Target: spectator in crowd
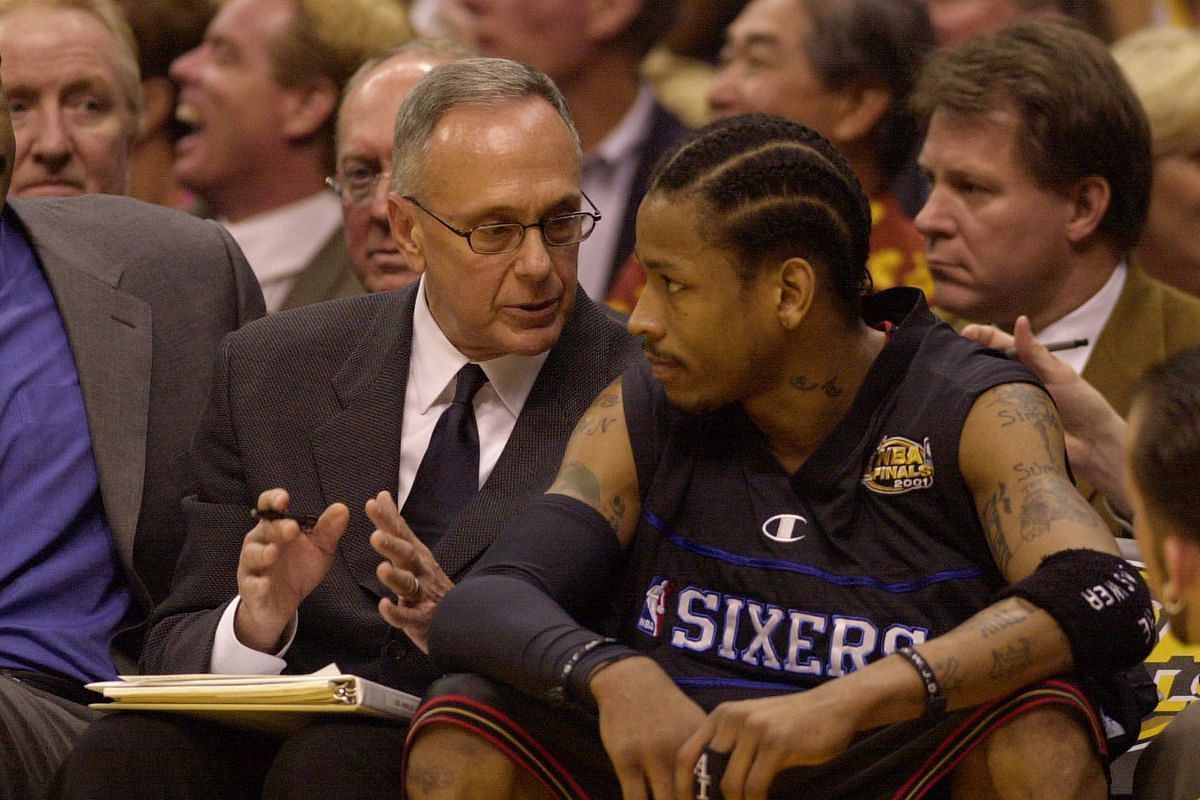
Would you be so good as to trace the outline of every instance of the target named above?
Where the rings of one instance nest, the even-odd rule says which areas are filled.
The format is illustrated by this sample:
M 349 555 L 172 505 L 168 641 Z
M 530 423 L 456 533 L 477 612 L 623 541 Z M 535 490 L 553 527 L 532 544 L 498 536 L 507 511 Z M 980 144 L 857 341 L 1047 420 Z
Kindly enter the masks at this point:
M 208 392 L 212 365 L 221 336 L 263 312 L 261 297 L 250 270 L 226 232 L 218 225 L 123 198 L 91 196 L 73 199 L 9 198 L 0 217 L 0 500 L 0 764 L 0 799 L 23 800 L 44 796 L 48 780 L 81 731 L 98 713 L 85 705 L 96 698 L 82 684 L 131 669 L 140 652 L 141 627 L 156 602 L 164 599 L 182 542 L 183 518 L 179 504 L 189 480 L 183 455 Z M 0 89 L 0 199 L 7 193 L 18 149 Z M 73 15 L 58 21 L 64 30 L 87 31 Z
M 438 600 L 491 543 L 499 526 L 549 485 L 571 429 L 596 392 L 639 357 L 639 343 L 575 287 L 576 252 L 595 222 L 580 193 L 580 149 L 565 103 L 549 79 L 525 66 L 495 59 L 466 59 L 436 67 L 410 91 L 397 117 L 389 202 L 393 232 L 421 279 L 403 290 L 346 299 L 265 319 L 228 339 L 219 361 L 214 392 L 195 439 L 197 494 L 184 503 L 190 529 L 172 594 L 158 609 L 141 664 L 149 672 L 308 673 L 334 660 L 345 671 L 420 695 L 436 673 L 424 652 L 429 614 Z M 113 715 L 98 722 L 76 749 L 64 772 L 66 797 L 221 798 L 254 796 L 308 798 L 393 796 L 399 789 L 404 726 L 327 718 L 280 741 L 169 715 Z M 247 533 L 250 508 L 321 514 L 306 535 L 290 520 L 261 522 Z M 443 432 L 455 417 L 466 425 L 459 454 Z
M 848 164 L 814 131 L 776 117 L 750 116 L 715 123 L 663 159 L 639 212 L 637 253 L 651 277 L 628 325 L 644 337 L 647 357 L 602 392 L 577 426 L 552 489 L 509 525 L 475 570 L 438 604 L 429 636 L 435 664 L 488 675 L 449 676 L 433 686 L 409 736 L 407 797 L 508 796 L 515 775 L 542 782 L 552 797 L 704 797 L 717 787 L 732 797 L 918 797 L 952 788 L 958 797 L 1100 798 L 1107 795 L 1098 707 L 1065 674 L 1100 676 L 1142 659 L 1154 641 L 1147 587 L 1123 560 L 1103 523 L 1070 484 L 1054 405 L 1026 368 L 958 338 L 930 314 L 919 291 L 904 286 L 868 296 L 869 205 Z M 1101 613 L 1080 596 L 1105 580 L 1120 581 L 1124 591 Z
M 1103 43 L 1088 34 L 1054 22 L 1023 22 L 939 53 L 926 67 L 913 98 L 929 125 L 919 162 L 932 183 L 931 195 L 915 222 L 924 235 L 938 303 L 957 323 L 991 323 L 1010 333 L 1019 314 L 1028 315 L 1034 334 L 1045 341 L 1086 340 L 1086 344 L 1061 352 L 1065 361 L 1078 371 L 1122 414 L 1128 410 L 1128 386 L 1146 367 L 1175 351 L 1200 342 L 1200 301 L 1156 281 L 1125 259 L 1140 237 L 1149 204 L 1152 165 L 1149 127 L 1142 108 Z M 1080 490 L 1102 508 L 1102 495 L 1081 482 Z
M 917 123 L 905 104 L 922 66 L 935 41 L 923 0 L 847 0 L 831 3 L 814 0 L 752 0 L 729 27 L 722 55 L 722 66 L 708 95 L 715 119 L 751 112 L 775 114 L 808 125 L 829 139 L 847 159 L 871 200 L 873 224 L 868 267 L 876 289 L 912 284 L 932 295 L 933 284 L 924 259 L 924 242 L 888 187 L 911 159 L 919 142 Z
M 393 0 L 227 0 L 209 25 L 203 44 L 174 61 L 170 76 L 182 85 L 176 117 L 190 128 L 176 144 L 175 178 L 195 194 L 229 227 L 259 279 L 269 312 L 362 292 L 346 253 L 339 200 L 326 190 L 324 179 L 334 171 L 334 131 L 337 105 L 344 83 L 365 60 L 410 37 L 404 9 Z
M 650 172 L 660 155 L 687 132 L 683 124 L 660 104 L 639 72 L 640 62 L 675 16 L 677 0 L 629 0 L 599 5 L 580 3 L 575 0 L 550 0 L 536 4 L 517 0 L 446 0 L 461 7 L 465 40 L 486 55 L 510 58 L 544 71 L 561 89 L 576 120 L 584 153 L 583 192 L 601 211 L 606 221 L 580 249 L 578 282 L 591 299 L 611 299 L 611 304 L 623 311 L 632 307 L 630 296 L 614 297 L 612 292 L 619 272 L 633 251 L 636 212 Z
M 1106 42 L 1112 41 L 1112 23 L 1108 4 L 1117 0 L 926 0 L 939 45 L 945 47 L 955 46 L 977 36 L 996 31 L 1024 19 L 1038 19 L 1071 22 Z M 1119 0 L 1126 4 L 1130 0 Z
M 134 41 L 128 25 L 110 0 L 1 0 L 0 5 L 0 75 L 9 94 L 9 112 L 17 143 L 8 189 L 13 196 L 71 196 L 88 193 L 124 194 L 128 178 L 130 151 L 138 129 L 142 99 Z
M 1148 28 L 1118 42 L 1111 51 L 1141 101 L 1149 119 L 1154 160 L 1153 187 L 1145 230 L 1133 254 L 1137 265 L 1154 278 L 1200 297 L 1200 169 L 1200 35 L 1196 31 L 1172 27 Z
M 346 242 L 354 270 L 368 293 L 406 287 L 418 277 L 392 235 L 388 218 L 388 190 L 395 116 L 401 103 L 413 85 L 436 65 L 474 55 L 470 49 L 450 39 L 416 39 L 396 47 L 366 62 L 347 83 L 339 109 L 337 131 L 337 173 L 327 180 L 342 201 Z
M 175 143 L 186 128 L 174 118 L 179 89 L 168 74 L 171 61 L 200 44 L 216 9 L 214 0 L 117 0 L 131 28 L 136 42 L 143 100 L 141 122 L 130 159 L 130 175 L 127 190 L 129 196 L 169 207 L 187 208 L 195 201 L 176 184 L 173 173 Z

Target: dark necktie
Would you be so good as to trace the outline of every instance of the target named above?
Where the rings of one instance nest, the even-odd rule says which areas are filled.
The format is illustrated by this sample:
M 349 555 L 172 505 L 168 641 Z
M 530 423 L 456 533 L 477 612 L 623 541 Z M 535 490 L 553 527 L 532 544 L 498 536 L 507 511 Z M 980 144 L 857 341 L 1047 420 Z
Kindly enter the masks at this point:
M 454 398 L 438 419 L 428 447 L 415 475 L 402 515 L 415 534 L 429 547 L 433 546 L 451 522 L 478 490 L 479 464 L 479 438 L 472 402 L 475 395 L 488 379 L 478 364 L 468 363 L 458 372 Z

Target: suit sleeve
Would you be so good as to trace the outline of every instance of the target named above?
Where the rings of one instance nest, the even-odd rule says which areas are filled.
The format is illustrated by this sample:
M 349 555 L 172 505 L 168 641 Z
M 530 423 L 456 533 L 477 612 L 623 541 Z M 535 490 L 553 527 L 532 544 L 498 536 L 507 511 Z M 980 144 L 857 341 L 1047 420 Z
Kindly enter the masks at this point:
M 193 465 L 197 493 L 184 499 L 183 508 L 187 523 L 187 535 L 168 598 L 154 611 L 140 665 L 146 673 L 207 672 L 216 628 L 223 610 L 237 594 L 236 576 L 242 541 L 252 522 L 248 510 L 253 505 L 242 474 L 239 446 L 230 419 L 228 396 L 230 361 L 230 342 L 228 338 L 221 344 L 210 399 L 200 421 L 193 444 Z
M 226 229 L 218 223 L 212 222 L 222 240 L 232 272 L 238 307 L 237 328 L 265 314 L 265 305 L 259 284 L 243 253 Z

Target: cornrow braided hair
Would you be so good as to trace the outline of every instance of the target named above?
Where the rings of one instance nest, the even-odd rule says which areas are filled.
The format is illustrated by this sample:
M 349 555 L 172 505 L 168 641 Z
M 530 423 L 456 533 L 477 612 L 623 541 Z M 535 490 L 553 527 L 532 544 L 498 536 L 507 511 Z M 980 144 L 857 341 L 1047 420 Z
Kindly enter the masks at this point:
M 699 227 L 707 241 L 736 255 L 738 274 L 745 282 L 765 267 L 797 255 L 825 272 L 836 297 L 849 317 L 859 317 L 862 298 L 871 292 L 871 280 L 866 267 L 871 227 L 870 203 L 848 164 L 830 143 L 810 128 L 778 117 L 758 114 L 725 119 L 705 126 L 664 156 L 652 174 L 648 193 L 692 194 L 712 211 Z

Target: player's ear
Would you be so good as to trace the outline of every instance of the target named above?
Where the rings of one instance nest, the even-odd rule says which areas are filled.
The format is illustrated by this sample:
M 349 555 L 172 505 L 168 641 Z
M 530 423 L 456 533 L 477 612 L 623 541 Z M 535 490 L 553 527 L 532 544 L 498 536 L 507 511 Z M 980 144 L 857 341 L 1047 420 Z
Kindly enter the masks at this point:
M 815 271 L 807 260 L 799 257 L 792 257 L 783 262 L 778 271 L 778 288 L 779 292 L 778 313 L 781 324 L 789 330 L 797 327 L 807 314 L 812 304 L 816 283 Z

